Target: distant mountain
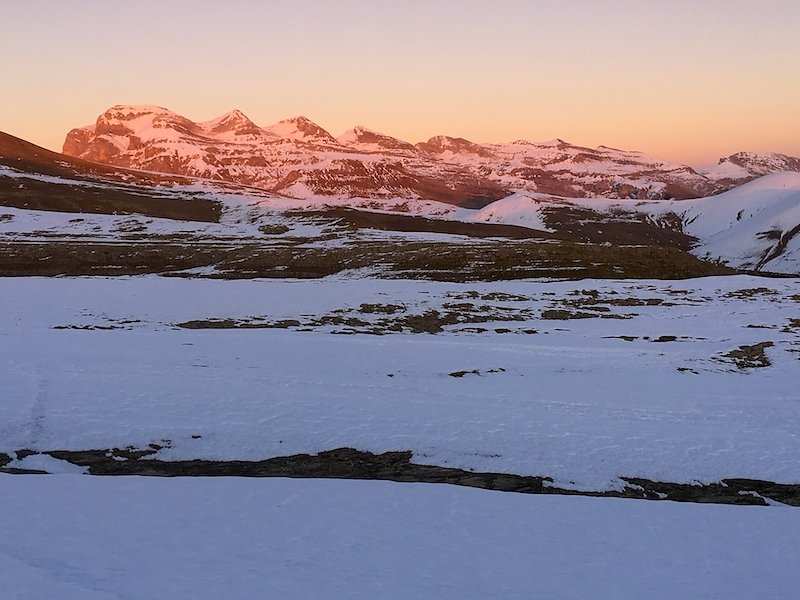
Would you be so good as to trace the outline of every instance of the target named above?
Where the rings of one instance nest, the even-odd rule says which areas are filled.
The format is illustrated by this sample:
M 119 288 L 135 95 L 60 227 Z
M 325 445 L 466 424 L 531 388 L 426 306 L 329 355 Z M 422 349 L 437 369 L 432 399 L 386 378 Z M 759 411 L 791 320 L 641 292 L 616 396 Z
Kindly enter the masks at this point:
M 507 195 L 506 188 L 461 166 L 445 164 L 419 151 L 410 144 L 391 149 L 374 142 L 379 138 L 387 145 L 388 136 L 370 135 L 362 127 L 351 132 L 352 146 L 345 144 L 305 117 L 294 117 L 263 128 L 257 127 L 238 110 L 208 122 L 195 123 L 164 108 L 152 106 L 115 106 L 99 116 L 95 124 L 70 131 L 64 145 L 64 154 L 91 161 L 150 171 L 163 172 L 238 183 L 297 198 L 316 196 L 383 198 L 403 197 L 428 199 L 457 205 L 482 206 Z
M 284 120 L 267 127 L 259 127 L 237 109 L 210 121 L 196 123 L 163 107 L 116 105 L 99 116 L 95 124 L 70 131 L 64 143 L 64 153 L 81 159 L 124 167 L 236 183 L 295 198 L 402 198 L 432 200 L 476 209 L 520 190 L 558 196 L 654 199 L 700 197 L 720 193 L 765 173 L 798 168 L 799 159 L 777 155 L 736 154 L 701 172 L 688 166 L 659 160 L 637 152 L 618 150 L 602 146 L 592 149 L 557 140 L 540 143 L 521 141 L 505 144 L 478 144 L 462 138 L 436 136 L 425 142 L 414 144 L 359 126 L 335 138 L 323 128 L 302 116 Z
M 800 173 L 800 158 L 791 157 L 786 155 L 774 153 L 763 153 L 739 152 L 719 160 L 719 164 L 698 170 L 711 179 L 719 181 L 727 180 L 733 182 L 739 182 L 743 179 L 749 179 L 778 172 L 794 171 Z

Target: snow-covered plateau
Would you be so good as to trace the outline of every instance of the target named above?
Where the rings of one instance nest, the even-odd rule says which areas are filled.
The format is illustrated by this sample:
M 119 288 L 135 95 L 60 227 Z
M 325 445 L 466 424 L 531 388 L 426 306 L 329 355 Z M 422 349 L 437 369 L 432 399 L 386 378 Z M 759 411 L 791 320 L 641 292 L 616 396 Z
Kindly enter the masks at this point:
M 0 452 L 77 450 L 164 446 L 152 459 L 254 460 L 347 447 L 373 452 L 412 450 L 415 462 L 464 469 L 551 477 L 555 485 L 591 490 L 615 489 L 626 476 L 673 482 L 714 482 L 726 478 L 750 478 L 785 483 L 800 483 L 800 399 L 796 388 L 800 347 L 797 282 L 738 276 L 674 282 L 644 281 L 515 282 L 454 284 L 363 279 L 275 280 L 238 281 L 147 277 L 123 278 L 0 278 L 0 390 Z M 27 457 L 12 463 L 11 467 L 36 468 Z
M 799 585 L 799 509 L 768 500 L 772 506 L 734 506 L 509 493 L 426 483 L 308 479 L 90 477 L 83 468 L 45 453 L 58 450 L 160 447 L 142 460 L 252 460 L 350 447 L 366 451 L 412 450 L 414 462 L 471 470 L 550 476 L 554 485 L 578 491 L 620 489 L 623 475 L 698 485 L 731 477 L 800 483 L 800 398 L 796 388 L 800 339 L 797 281 L 740 276 L 679 281 L 527 281 L 467 284 L 334 278 L 309 281 L 179 279 L 148 276 L 107 278 L 1 278 L 0 287 L 0 451 L 11 459 L 3 470 L 47 471 L 53 475 L 0 475 L 0 588 L 5 599 L 26 600 L 253 598 L 589 598 L 742 598 L 784 596 Z

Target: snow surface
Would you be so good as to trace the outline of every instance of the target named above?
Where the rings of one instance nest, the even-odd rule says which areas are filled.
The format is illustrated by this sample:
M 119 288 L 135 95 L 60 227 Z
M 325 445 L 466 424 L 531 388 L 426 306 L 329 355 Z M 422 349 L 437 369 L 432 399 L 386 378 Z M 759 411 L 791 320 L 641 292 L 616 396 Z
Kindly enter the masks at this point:
M 97 478 L 68 476 L 0 476 L 5 509 L 0 515 L 0 590 L 8 600 L 92 600 L 169 598 L 173 600 L 278 598 L 343 600 L 440 599 L 445 600 L 558 598 L 562 600 L 594 598 L 743 600 L 790 597 L 800 584 L 799 511 L 787 508 L 734 507 L 571 497 L 527 496 L 435 485 L 323 480 Z
M 749 177 L 752 175 L 748 170 L 741 166 L 728 161 L 723 161 L 717 164 L 700 167 L 694 170 L 712 180 L 733 179 L 740 179 Z
M 519 282 L 460 284 L 359 279 L 221 281 L 147 277 L 127 278 L 3 278 L 0 287 L 0 452 L 123 447 L 167 443 L 158 455 L 164 459 L 257 459 L 350 446 L 367 451 L 412 450 L 417 462 L 485 471 L 551 476 L 557 484 L 585 489 L 618 489 L 621 476 L 638 476 L 660 481 L 709 482 L 734 476 L 800 483 L 800 397 L 797 390 L 799 337 L 789 320 L 798 317 L 797 281 L 733 277 L 674 282 L 642 281 Z M 313 324 L 326 315 L 354 316 L 377 324 L 383 315 L 358 311 L 363 303 L 401 305 L 401 316 L 448 310 L 447 305 L 473 302 L 478 314 L 497 315 L 482 334 L 470 324 L 453 324 L 439 334 L 366 335 L 347 325 Z M 564 302 L 585 296 L 581 290 L 596 290 L 601 299 L 661 299 L 661 306 L 609 306 L 606 313 L 627 319 L 542 320 L 541 311 L 565 308 Z M 301 324 L 287 329 L 189 330 L 175 325 L 204 318 L 264 322 L 294 319 Z M 771 341 L 769 368 L 739 369 L 722 355 L 742 345 Z M 673 342 L 652 342 L 663 335 L 677 336 Z M 521 321 L 499 321 L 508 314 L 521 316 Z M 480 370 L 457 379 L 451 372 Z
M 545 225 L 540 210 L 542 206 L 542 201 L 525 192 L 518 192 L 508 197 L 496 201 L 468 216 L 465 220 L 478 222 L 512 224 L 542 231 L 553 231 Z M 553 204 L 545 202 L 545 206 Z
M 702 257 L 722 257 L 731 264 L 754 269 L 775 244 L 777 239 L 766 237 L 768 233 L 775 232 L 781 235 L 800 225 L 800 173 L 786 172 L 766 176 L 718 196 L 674 204 L 675 210 L 680 210 L 685 224 L 685 232 L 699 239 L 700 243 L 693 249 L 693 253 Z M 789 248 L 778 258 L 769 262 L 764 268 L 778 272 L 800 273 L 800 255 L 795 246 Z

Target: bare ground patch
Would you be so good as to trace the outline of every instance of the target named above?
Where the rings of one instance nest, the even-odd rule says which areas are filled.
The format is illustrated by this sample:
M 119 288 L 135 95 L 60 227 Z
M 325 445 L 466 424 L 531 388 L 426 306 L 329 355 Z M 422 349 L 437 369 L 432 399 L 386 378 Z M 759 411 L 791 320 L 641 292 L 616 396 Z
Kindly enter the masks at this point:
M 766 354 L 766 349 L 774 346 L 774 342 L 770 341 L 766 341 L 751 345 L 742 345 L 735 349 L 721 355 L 719 360 L 731 362 L 740 370 L 752 368 L 763 368 L 770 367 L 772 364 L 769 358 Z
M 592 246 L 567 242 L 547 242 L 510 240 L 486 241 L 474 245 L 439 242 L 358 242 L 330 247 L 296 240 L 272 244 L 213 242 L 193 243 L 191 239 L 177 241 L 164 238 L 157 242 L 147 239 L 114 243 L 70 241 L 28 242 L 22 241 L 0 242 L 0 276 L 65 275 L 131 275 L 155 273 L 178 276 L 197 276 L 181 272 L 201 268 L 214 268 L 211 277 L 232 279 L 260 277 L 297 278 L 317 278 L 353 270 L 369 270 L 383 278 L 411 278 L 454 282 L 510 280 L 528 278 L 650 278 L 675 279 L 734 273 L 729 269 L 701 261 L 686 253 L 672 248 Z

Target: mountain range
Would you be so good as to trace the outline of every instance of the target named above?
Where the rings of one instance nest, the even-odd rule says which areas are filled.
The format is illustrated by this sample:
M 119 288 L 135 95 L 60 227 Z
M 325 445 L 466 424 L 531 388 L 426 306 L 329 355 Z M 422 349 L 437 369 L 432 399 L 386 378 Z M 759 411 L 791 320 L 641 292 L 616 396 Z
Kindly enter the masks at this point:
M 71 130 L 64 141 L 63 154 L 84 160 L 133 169 L 195 177 L 243 185 L 292 198 L 302 199 L 316 197 L 389 199 L 404 198 L 428 200 L 477 209 L 521 191 L 561 197 L 599 197 L 625 199 L 679 199 L 701 197 L 724 192 L 764 174 L 800 169 L 800 159 L 778 154 L 738 153 L 722 159 L 714 167 L 699 169 L 653 158 L 639 152 L 619 150 L 602 146 L 593 149 L 574 145 L 559 139 L 540 143 L 521 140 L 505 144 L 479 144 L 459 137 L 439 136 L 414 144 L 359 126 L 337 137 L 303 116 L 291 118 L 260 128 L 238 109 L 210 121 L 195 122 L 165 108 L 149 105 L 115 105 L 99 116 L 94 124 Z
M 146 228 L 132 235 L 147 241 L 147 220 L 135 225 L 121 215 L 138 215 L 176 220 L 185 231 L 205 231 L 205 223 L 219 223 L 226 233 L 219 232 L 220 239 L 242 238 L 242 243 L 259 243 L 264 232 L 281 231 L 292 240 L 325 221 L 334 228 L 320 236 L 343 236 L 352 243 L 360 230 L 454 234 L 473 239 L 490 237 L 500 240 L 539 238 L 549 243 L 572 244 L 570 252 L 579 252 L 586 243 L 598 253 L 601 247 L 638 247 L 676 249 L 715 263 L 754 271 L 793 274 L 800 273 L 800 171 L 768 174 L 723 193 L 698 199 L 567 198 L 520 190 L 478 209 L 409 197 L 387 198 L 337 198 L 330 196 L 293 198 L 237 183 L 138 170 L 96 163 L 53 152 L 0 132 L 0 206 L 8 207 L 0 217 L 13 231 L 31 224 L 27 235 L 42 235 L 35 211 L 57 211 L 74 215 L 46 235 L 52 237 L 94 236 L 92 227 L 80 235 L 73 222 L 84 223 L 86 213 L 120 215 L 117 224 L 123 236 L 128 228 Z M 723 161 L 722 169 L 744 168 L 731 161 Z M 680 275 L 671 261 L 667 276 Z M 34 212 L 15 214 L 11 208 Z M 160 239 L 161 231 L 156 229 L 154 239 Z

